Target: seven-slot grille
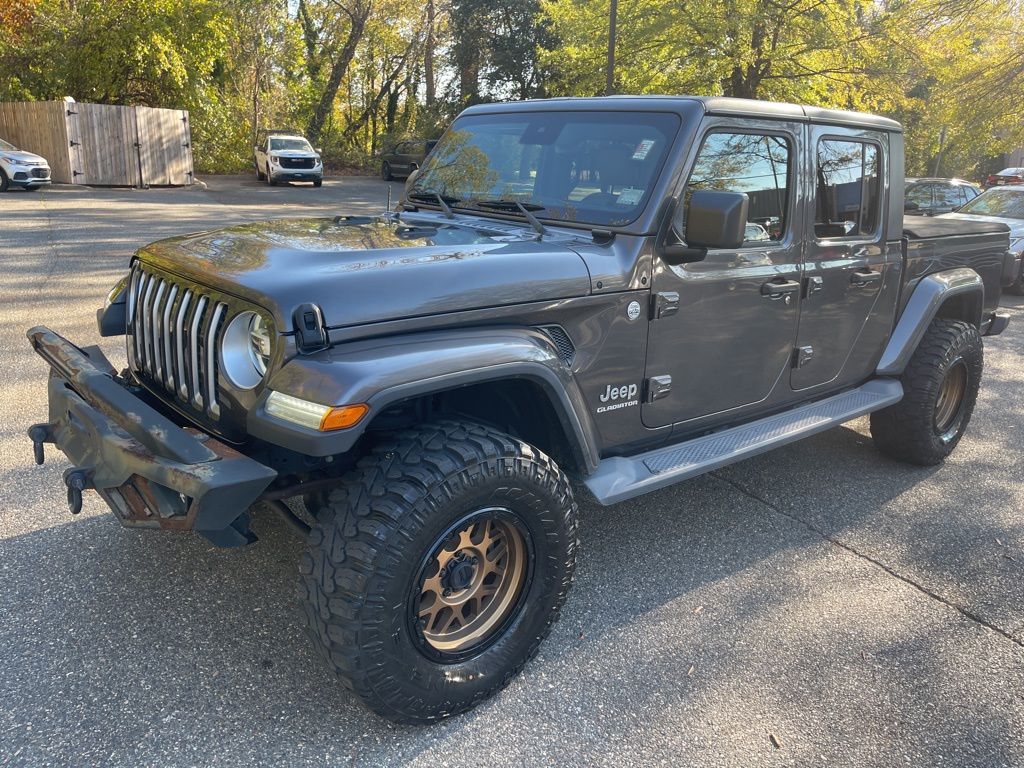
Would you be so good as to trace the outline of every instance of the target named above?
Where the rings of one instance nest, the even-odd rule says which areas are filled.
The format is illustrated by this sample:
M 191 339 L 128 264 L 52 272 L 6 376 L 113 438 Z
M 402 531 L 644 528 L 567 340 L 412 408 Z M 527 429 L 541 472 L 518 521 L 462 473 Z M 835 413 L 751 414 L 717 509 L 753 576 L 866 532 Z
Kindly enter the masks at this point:
M 146 376 L 177 399 L 216 419 L 221 414 L 217 398 L 217 355 L 219 331 L 227 311 L 227 304 L 170 277 L 136 265 L 132 270 L 128 287 L 127 308 L 129 327 L 128 352 L 133 370 Z

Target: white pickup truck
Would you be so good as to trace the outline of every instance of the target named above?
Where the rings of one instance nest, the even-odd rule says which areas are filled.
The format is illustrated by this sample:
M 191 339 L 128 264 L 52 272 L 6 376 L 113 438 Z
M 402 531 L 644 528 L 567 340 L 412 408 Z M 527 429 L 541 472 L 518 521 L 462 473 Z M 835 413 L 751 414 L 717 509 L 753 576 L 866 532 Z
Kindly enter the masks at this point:
M 258 180 L 266 180 L 272 187 L 280 182 L 295 181 L 312 182 L 315 187 L 321 187 L 323 176 L 323 165 L 319 150 L 315 150 L 301 134 L 287 132 L 269 131 L 261 136 L 254 148 L 254 163 Z

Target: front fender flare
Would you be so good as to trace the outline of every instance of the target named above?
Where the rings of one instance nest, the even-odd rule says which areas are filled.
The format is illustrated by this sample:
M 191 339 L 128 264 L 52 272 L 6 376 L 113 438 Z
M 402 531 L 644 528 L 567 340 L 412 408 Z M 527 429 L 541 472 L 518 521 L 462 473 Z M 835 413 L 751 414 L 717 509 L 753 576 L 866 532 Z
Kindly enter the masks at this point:
M 937 315 L 942 305 L 952 297 L 973 294 L 978 296 L 976 316 L 965 318 L 976 325 L 980 325 L 984 294 L 984 286 L 981 276 L 971 268 L 961 267 L 928 275 L 920 280 L 913 292 L 893 332 L 876 368 L 876 373 L 881 376 L 897 376 L 902 374 L 930 324 Z
M 343 453 L 354 445 L 374 416 L 395 403 L 423 395 L 501 379 L 527 379 L 539 385 L 558 415 L 565 434 L 590 472 L 599 461 L 594 435 L 595 431 L 586 404 L 568 365 L 563 361 L 551 340 L 542 332 L 531 328 L 499 327 L 421 333 L 351 342 L 312 355 L 295 357 L 272 376 L 258 406 L 249 413 L 248 428 L 250 435 L 318 458 Z M 270 389 L 324 405 L 367 403 L 371 410 L 357 426 L 332 432 L 320 432 L 276 419 L 265 412 L 265 401 Z

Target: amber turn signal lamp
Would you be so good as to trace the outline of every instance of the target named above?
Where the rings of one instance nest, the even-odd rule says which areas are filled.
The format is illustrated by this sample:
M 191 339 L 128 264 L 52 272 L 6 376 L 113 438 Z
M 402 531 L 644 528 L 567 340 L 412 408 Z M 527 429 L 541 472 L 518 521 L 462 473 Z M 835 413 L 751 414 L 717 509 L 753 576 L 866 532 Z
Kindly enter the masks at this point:
M 355 404 L 331 408 L 323 417 L 319 427 L 320 431 L 329 431 L 351 427 L 358 423 L 366 414 L 369 410 L 369 406 L 365 404 Z

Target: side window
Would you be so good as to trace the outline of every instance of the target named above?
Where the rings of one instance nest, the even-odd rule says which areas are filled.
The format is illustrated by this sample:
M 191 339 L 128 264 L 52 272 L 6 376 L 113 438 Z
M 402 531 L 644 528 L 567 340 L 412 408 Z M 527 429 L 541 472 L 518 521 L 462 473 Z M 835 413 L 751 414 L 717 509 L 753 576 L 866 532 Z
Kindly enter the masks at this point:
M 742 133 L 712 133 L 706 137 L 697 157 L 686 188 L 685 201 L 695 190 L 709 190 L 747 193 L 749 204 L 745 246 L 753 246 L 783 239 L 788 225 L 787 215 L 790 192 L 789 172 L 790 162 L 790 146 L 785 137 L 775 135 Z M 675 223 L 675 230 L 681 235 L 685 230 L 685 218 L 686 205 L 680 207 L 681 215 Z
M 922 184 L 917 184 L 908 188 L 905 195 L 905 208 L 907 203 L 913 203 L 918 208 L 929 208 L 932 204 L 932 185 Z M 913 205 L 909 207 L 913 210 Z
M 880 183 L 879 153 L 876 145 L 859 141 L 828 139 L 821 139 L 817 147 L 815 235 L 820 238 L 862 236 L 874 234 L 880 219 L 881 190 Z
M 940 188 L 941 192 L 938 196 L 938 205 L 945 207 L 959 207 L 962 203 L 962 194 L 960 188 L 956 186 L 944 186 Z

